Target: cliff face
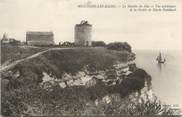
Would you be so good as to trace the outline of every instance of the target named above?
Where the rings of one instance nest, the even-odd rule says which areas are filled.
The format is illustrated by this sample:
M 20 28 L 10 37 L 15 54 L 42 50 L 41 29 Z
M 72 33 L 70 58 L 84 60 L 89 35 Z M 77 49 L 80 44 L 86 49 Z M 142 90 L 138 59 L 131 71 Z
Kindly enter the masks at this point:
M 131 57 L 131 53 L 125 52 L 121 52 L 108 50 L 104 48 L 77 48 L 79 49 L 56 50 L 49 51 L 35 58 L 30 59 L 22 62 L 13 67 L 7 71 L 2 73 L 2 111 L 3 115 L 73 115 L 117 115 L 116 110 L 120 108 L 120 114 L 129 115 L 123 107 L 130 104 L 131 100 L 138 99 L 144 93 L 140 92 L 146 87 L 147 91 L 151 89 L 151 78 L 144 70 L 140 69 L 135 66 L 128 64 L 128 58 Z M 111 105 L 111 107 L 116 109 L 110 110 L 106 110 L 105 106 L 109 109 Z M 117 106 L 118 101 L 121 104 L 119 108 Z

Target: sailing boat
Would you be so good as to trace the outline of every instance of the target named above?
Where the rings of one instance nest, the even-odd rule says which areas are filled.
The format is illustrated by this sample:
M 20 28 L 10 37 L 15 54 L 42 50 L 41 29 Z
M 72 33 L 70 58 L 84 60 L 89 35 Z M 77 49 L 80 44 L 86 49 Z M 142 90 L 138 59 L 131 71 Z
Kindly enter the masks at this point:
M 167 61 L 166 60 L 165 58 L 162 58 L 162 56 L 161 52 L 160 52 L 156 60 L 157 60 L 159 64 L 163 64 Z

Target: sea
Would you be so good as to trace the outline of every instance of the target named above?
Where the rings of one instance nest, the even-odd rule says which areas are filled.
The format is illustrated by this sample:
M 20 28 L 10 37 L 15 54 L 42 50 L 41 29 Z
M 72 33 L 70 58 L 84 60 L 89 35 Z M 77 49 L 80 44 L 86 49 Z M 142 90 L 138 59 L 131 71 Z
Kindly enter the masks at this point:
M 178 107 L 182 109 L 182 51 L 178 50 L 134 50 L 135 55 L 136 53 L 136 58 L 135 62 L 136 64 L 139 68 L 143 68 L 147 73 L 151 75 L 152 79 L 152 85 L 153 91 L 155 94 L 162 102 L 163 103 L 167 105 L 171 105 L 173 107 Z M 166 61 L 164 64 L 158 64 L 158 61 L 157 63 L 156 59 L 159 54 L 159 52 L 161 52 L 163 57 L 167 60 Z

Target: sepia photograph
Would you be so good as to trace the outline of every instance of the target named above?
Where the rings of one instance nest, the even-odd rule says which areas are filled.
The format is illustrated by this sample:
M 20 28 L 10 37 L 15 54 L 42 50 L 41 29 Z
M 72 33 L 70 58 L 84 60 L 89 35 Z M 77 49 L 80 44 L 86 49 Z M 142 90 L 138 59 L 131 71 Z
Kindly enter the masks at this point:
M 0 117 L 20 116 L 23 117 L 34 116 L 44 116 L 46 117 L 55 116 L 59 117 L 64 116 L 123 116 L 131 117 L 135 116 L 142 117 L 165 116 L 178 117 L 182 116 L 182 44 L 182 0 L 84 0 L 0 0 L 0 97 Z

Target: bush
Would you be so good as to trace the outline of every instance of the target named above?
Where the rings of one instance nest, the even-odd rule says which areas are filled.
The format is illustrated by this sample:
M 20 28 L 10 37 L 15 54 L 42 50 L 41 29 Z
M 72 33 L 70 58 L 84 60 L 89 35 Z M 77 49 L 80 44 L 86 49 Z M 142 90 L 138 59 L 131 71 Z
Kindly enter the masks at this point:
M 92 41 L 92 46 L 95 47 L 105 47 L 106 45 L 104 41 Z
M 170 116 L 179 115 L 180 110 L 177 109 L 177 110 L 167 106 L 161 103 L 157 98 L 158 97 L 154 97 L 154 99 L 153 100 L 149 99 L 145 100 L 144 98 L 138 98 L 140 99 L 136 101 L 138 102 L 134 102 L 130 103 L 126 109 L 126 111 L 129 115 L 130 116 L 155 116 L 159 115 L 166 116 L 172 115 Z M 146 94 L 145 94 L 146 96 L 148 95 Z
M 81 113 L 86 116 L 148 116 L 152 117 L 157 116 L 168 116 L 166 117 L 174 116 L 178 117 L 180 110 L 176 110 L 170 107 L 168 107 L 163 104 L 154 96 L 153 99 L 148 99 L 146 100 L 142 97 L 132 97 L 136 100 L 133 100 L 133 101 L 127 97 L 125 98 L 118 98 L 117 94 L 113 95 L 110 95 L 111 102 L 109 103 L 105 103 L 101 101 L 99 102 L 97 106 L 93 105 L 86 106 L 85 110 Z M 145 93 L 144 95 L 147 96 L 149 95 Z
M 76 45 L 74 43 L 66 41 L 65 43 L 64 41 L 62 45 L 61 43 L 61 46 L 68 47 L 74 47 Z
M 120 51 L 126 51 L 131 52 L 131 46 L 126 42 L 113 42 L 115 43 L 110 43 L 107 45 L 107 49 L 115 50 Z

